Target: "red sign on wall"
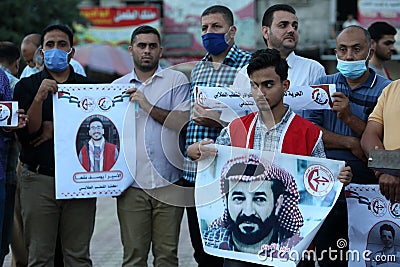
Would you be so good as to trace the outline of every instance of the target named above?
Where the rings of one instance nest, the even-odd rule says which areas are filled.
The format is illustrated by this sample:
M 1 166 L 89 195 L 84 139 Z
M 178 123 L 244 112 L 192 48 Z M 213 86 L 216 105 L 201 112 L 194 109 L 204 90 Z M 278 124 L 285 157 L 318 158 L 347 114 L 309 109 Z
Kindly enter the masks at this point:
M 103 27 L 120 27 L 138 25 L 150 23 L 159 20 L 159 12 L 157 7 L 149 6 L 133 6 L 131 7 L 109 7 L 81 8 L 81 14 L 92 23 L 92 26 Z

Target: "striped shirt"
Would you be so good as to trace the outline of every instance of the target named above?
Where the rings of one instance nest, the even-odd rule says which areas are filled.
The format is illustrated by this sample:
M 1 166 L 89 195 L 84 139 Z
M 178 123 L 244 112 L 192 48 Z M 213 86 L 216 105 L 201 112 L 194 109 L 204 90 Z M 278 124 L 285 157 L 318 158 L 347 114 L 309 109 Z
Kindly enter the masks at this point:
M 214 68 L 211 56 L 208 54 L 200 61 L 195 66 L 191 73 L 191 115 L 193 115 L 193 107 L 195 99 L 193 91 L 194 91 L 195 86 L 201 86 L 220 87 L 232 85 L 239 70 L 246 65 L 247 65 L 251 57 L 251 53 L 241 50 L 234 44 L 223 61 L 218 68 Z M 185 157 L 183 177 L 186 180 L 194 183 L 196 174 L 197 166 L 191 159 L 187 157 L 187 151 L 188 146 L 205 138 L 209 138 L 215 141 L 223 127 L 208 127 L 196 125 L 192 119 L 189 122 L 187 129 L 185 151 Z
M 321 77 L 316 82 L 316 84 L 336 84 L 336 92 L 342 92 L 345 96 L 349 98 L 350 112 L 366 123 L 368 117 L 375 106 L 382 91 L 391 81 L 381 76 L 376 74 L 374 70 L 369 69 L 370 73 L 369 77 L 364 83 L 352 89 L 348 85 L 344 76 L 339 72 L 335 74 Z M 303 115 L 305 118 L 331 132 L 342 135 L 360 138 L 351 128 L 337 117 L 337 113 L 329 109 L 325 110 L 313 110 L 305 111 Z M 372 171 L 359 159 L 349 150 L 343 149 L 327 149 L 326 154 L 327 158 L 340 160 L 344 160 L 352 167 L 353 173 L 352 183 L 375 183 L 376 179 Z

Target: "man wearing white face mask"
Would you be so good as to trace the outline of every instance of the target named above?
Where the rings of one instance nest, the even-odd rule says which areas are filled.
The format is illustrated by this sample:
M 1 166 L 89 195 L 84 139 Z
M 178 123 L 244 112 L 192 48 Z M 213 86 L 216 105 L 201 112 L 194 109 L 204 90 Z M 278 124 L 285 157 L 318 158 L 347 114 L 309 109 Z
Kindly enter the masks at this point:
M 317 110 L 304 112 L 305 118 L 317 124 L 323 132 L 323 139 L 327 158 L 346 161 L 353 171 L 352 183 L 363 184 L 377 184 L 378 180 L 375 176 L 373 171 L 368 168 L 365 155 L 361 147 L 360 140 L 365 129 L 368 116 L 373 109 L 383 89 L 389 84 L 390 80 L 376 74 L 374 70 L 368 67 L 368 63 L 375 51 L 371 46 L 371 38 L 369 32 L 362 27 L 353 25 L 346 28 L 337 36 L 336 43 L 337 68 L 340 72 L 317 79 L 316 84 L 336 84 L 336 91 L 333 95 L 333 106 L 331 110 Z M 347 211 L 346 200 L 342 194 L 321 228 L 315 240 L 317 249 L 321 250 L 336 247 L 337 240 L 341 238 L 347 239 Z M 320 261 L 320 266 L 348 266 L 343 262 L 333 262 L 328 259 Z
M 59 234 L 63 251 L 65 266 L 92 266 L 89 254 L 89 244 L 93 233 L 96 207 L 96 198 L 84 199 L 56 200 L 55 195 L 55 164 L 54 153 L 52 95 L 58 91 L 58 84 L 73 84 L 92 83 L 89 79 L 74 72 L 73 68 L 68 64 L 74 54 L 73 41 L 73 34 L 68 27 L 61 25 L 51 25 L 44 29 L 41 39 L 42 51 L 45 66 L 43 71 L 22 79 L 17 83 L 14 93 L 14 100 L 19 102 L 19 106 L 24 108 L 31 117 L 26 128 L 17 131 L 18 138 L 21 144 L 21 150 L 20 154 L 21 168 L 20 172 L 21 188 L 20 198 L 26 245 L 28 252 L 28 266 L 54 266 L 54 258 L 57 235 Z

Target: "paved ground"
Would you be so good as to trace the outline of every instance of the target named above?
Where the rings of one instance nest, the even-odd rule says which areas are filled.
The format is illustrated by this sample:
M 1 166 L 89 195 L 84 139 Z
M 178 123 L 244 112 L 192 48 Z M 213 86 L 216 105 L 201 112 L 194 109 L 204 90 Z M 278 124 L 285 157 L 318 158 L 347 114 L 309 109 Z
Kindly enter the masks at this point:
M 116 201 L 112 198 L 99 198 L 97 204 L 97 211 L 95 229 L 91 245 L 91 253 L 94 267 L 114 267 L 121 266 L 122 260 L 122 247 L 120 239 L 119 228 L 116 212 Z M 179 256 L 179 266 L 186 267 L 195 267 L 196 265 L 193 256 L 193 250 L 190 243 L 190 239 L 187 226 L 186 215 L 185 213 L 182 223 L 179 248 L 178 252 Z M 10 258 L 9 254 L 6 258 L 3 266 L 8 267 L 10 266 Z M 149 261 L 149 266 L 153 266 L 152 261 L 152 257 L 150 254 Z

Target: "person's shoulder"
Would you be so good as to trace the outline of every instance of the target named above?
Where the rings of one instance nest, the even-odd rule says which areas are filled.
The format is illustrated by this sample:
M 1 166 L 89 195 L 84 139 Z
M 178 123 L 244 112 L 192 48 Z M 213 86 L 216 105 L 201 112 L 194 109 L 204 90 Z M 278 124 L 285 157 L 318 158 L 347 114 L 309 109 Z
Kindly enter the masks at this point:
M 391 81 L 391 80 L 384 77 L 378 74 L 376 74 L 376 86 L 381 87 L 385 87 L 392 83 L 394 81 Z
M 16 91 L 20 90 L 21 87 L 25 88 L 23 89 L 22 90 L 29 90 L 29 91 L 33 90 L 33 85 L 39 83 L 39 85 L 44 78 L 41 72 L 38 72 L 26 77 L 20 78 L 18 82 L 16 83 L 15 90 Z
M 294 119 L 298 121 L 299 123 L 300 124 L 304 126 L 304 128 L 308 128 L 316 131 L 320 131 L 320 128 L 313 123 L 307 119 L 300 116 L 296 114 L 295 115 Z
M 298 61 L 304 64 L 307 64 L 312 67 L 324 68 L 322 64 L 316 60 L 309 58 L 304 57 L 296 54 L 294 54 L 295 57 L 297 61 Z
M 254 119 L 257 113 L 258 112 L 253 112 L 251 113 L 250 113 L 246 115 L 242 116 L 238 118 L 233 119 L 230 124 L 233 125 L 237 124 L 238 123 L 242 124 L 242 123 L 250 120 L 251 122 Z
M 108 145 L 108 147 L 113 149 L 117 147 L 115 144 L 111 143 L 106 141 L 105 143 L 107 147 Z
M 111 82 L 111 84 L 124 84 L 129 83 L 130 78 L 131 80 L 132 73 L 129 73 L 123 76 L 118 78 Z
M 164 68 L 160 71 L 165 75 L 169 75 L 174 76 L 181 78 L 187 79 L 186 75 L 181 71 L 172 69 L 170 68 Z
M 336 73 L 327 75 L 324 75 L 318 78 L 317 83 L 318 84 L 336 84 L 341 80 L 341 76 L 339 72 Z
M 95 83 L 97 82 L 92 79 L 75 72 L 75 77 L 76 83 L 88 84 Z

